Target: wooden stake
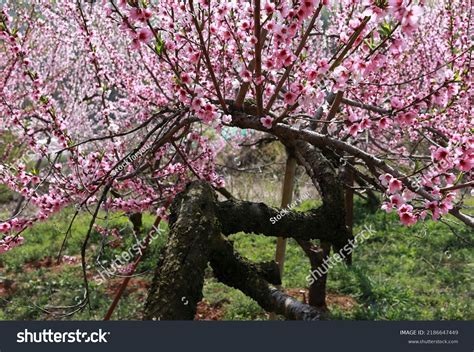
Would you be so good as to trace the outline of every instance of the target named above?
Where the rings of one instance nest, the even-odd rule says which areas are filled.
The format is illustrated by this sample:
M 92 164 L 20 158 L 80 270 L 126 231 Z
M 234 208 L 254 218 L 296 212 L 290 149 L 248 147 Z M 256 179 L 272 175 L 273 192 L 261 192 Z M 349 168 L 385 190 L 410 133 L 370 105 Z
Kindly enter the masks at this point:
M 285 208 L 292 202 L 294 186 L 294 182 L 296 169 L 296 160 L 289 152 L 288 155 L 285 170 L 285 174 L 282 187 L 282 193 L 281 208 Z M 287 239 L 279 237 L 277 240 L 275 259 L 278 265 L 281 277 L 283 277 Z M 270 314 L 270 319 L 275 320 L 277 316 L 273 313 Z
M 354 172 L 349 168 L 347 167 L 345 171 L 345 182 L 346 186 L 345 197 L 345 222 L 347 230 L 350 232 L 350 238 L 353 238 L 353 219 L 354 197 L 354 191 L 353 189 L 355 178 Z M 347 256 L 347 263 L 349 266 L 352 262 L 352 255 Z M 348 160 L 352 162 L 352 159 Z

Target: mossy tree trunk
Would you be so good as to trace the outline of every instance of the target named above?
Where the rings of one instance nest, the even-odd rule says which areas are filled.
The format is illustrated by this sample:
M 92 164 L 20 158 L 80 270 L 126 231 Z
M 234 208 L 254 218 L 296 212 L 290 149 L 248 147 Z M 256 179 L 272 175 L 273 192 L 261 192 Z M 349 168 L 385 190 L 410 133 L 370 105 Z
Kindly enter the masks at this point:
M 170 231 L 168 242 L 163 256 L 160 260 L 161 264 L 156 273 L 146 302 L 144 318 L 148 320 L 188 320 L 193 319 L 196 313 L 197 304 L 202 298 L 202 291 L 204 279 L 204 273 L 208 263 L 208 259 L 211 247 L 211 239 L 218 236 L 220 232 L 216 217 L 215 207 L 216 203 L 215 195 L 210 187 L 205 182 L 198 182 L 188 185 L 187 190 L 179 195 L 174 201 L 171 208 Z
M 188 320 L 194 318 L 197 304 L 202 298 L 202 291 L 205 268 L 210 264 L 217 279 L 226 284 L 240 290 L 256 301 L 267 311 L 283 315 L 288 319 L 296 319 L 311 320 L 324 318 L 324 311 L 298 301 L 276 288 L 281 282 L 277 264 L 273 262 L 255 264 L 241 257 L 233 248 L 232 242 L 228 241 L 224 236 L 240 231 L 242 226 L 247 229 L 246 222 L 262 220 L 269 214 L 274 214 L 277 210 L 261 204 L 234 201 L 218 202 L 210 186 L 202 182 L 193 182 L 172 202 L 170 220 L 170 236 L 166 247 L 159 261 L 159 265 L 145 306 L 144 319 Z M 291 232 L 303 237 L 307 236 L 304 232 L 307 221 L 326 222 L 318 213 L 304 214 L 291 212 L 287 215 L 292 220 L 286 226 L 294 225 Z M 263 224 L 262 231 L 267 235 L 278 237 L 281 233 L 271 228 L 271 224 Z M 257 219 L 252 219 L 248 216 L 256 215 Z M 239 223 L 234 222 L 237 216 Z

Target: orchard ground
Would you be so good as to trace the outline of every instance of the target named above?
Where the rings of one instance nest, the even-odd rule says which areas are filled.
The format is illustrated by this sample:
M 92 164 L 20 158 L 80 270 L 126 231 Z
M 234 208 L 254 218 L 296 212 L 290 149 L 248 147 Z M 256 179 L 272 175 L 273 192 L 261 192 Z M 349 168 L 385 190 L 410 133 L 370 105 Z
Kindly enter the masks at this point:
M 473 268 L 474 250 L 459 237 L 468 237 L 471 230 L 461 226 L 454 226 L 457 236 L 444 224 L 437 222 L 420 223 L 412 227 L 401 226 L 396 215 L 379 211 L 373 215 L 367 212 L 361 201 L 357 199 L 354 234 L 369 226 L 375 233 L 355 250 L 354 265 L 350 267 L 340 264 L 330 270 L 328 282 L 328 301 L 332 319 L 399 320 L 474 319 L 471 275 Z M 80 260 L 80 248 L 89 224 L 90 216 L 82 213 L 74 224 L 72 234 L 68 240 L 64 254 L 76 258 L 78 262 L 56 264 L 56 259 L 73 212 L 68 208 L 49 221 L 35 225 L 24 234 L 26 244 L 0 256 L 0 320 L 42 320 L 71 319 L 102 320 L 122 279 L 118 277 L 109 279 L 100 286 L 93 278 L 98 269 L 90 266 L 91 306 L 71 316 L 65 315 L 68 311 L 53 308 L 59 306 L 74 306 L 83 296 L 83 281 Z M 204 299 L 199 305 L 197 319 L 267 320 L 267 314 L 252 300 L 240 292 L 217 282 L 209 268 L 204 289 Z M 148 287 L 152 277 L 159 249 L 166 243 L 165 235 L 153 242 L 136 272 L 141 274 L 132 279 L 112 318 L 121 320 L 140 319 Z M 307 296 L 302 288 L 307 286 L 306 277 L 309 272 L 308 261 L 296 243 L 291 239 L 288 246 L 283 287 L 302 300 Z M 232 236 L 238 251 L 255 262 L 273 259 L 276 239 L 261 236 L 238 234 Z M 114 250 L 107 249 L 101 259 L 110 261 L 133 244 L 131 225 L 123 214 L 109 215 L 108 226 L 120 229 L 122 237 Z M 98 232 L 94 232 L 87 262 L 92 264 L 103 237 Z M 144 217 L 144 227 L 150 230 L 154 217 L 149 214 Z M 306 201 L 297 209 L 303 211 L 315 205 L 317 201 Z M 106 220 L 102 219 L 98 224 L 105 225 Z M 474 200 L 470 198 L 470 206 L 474 205 Z

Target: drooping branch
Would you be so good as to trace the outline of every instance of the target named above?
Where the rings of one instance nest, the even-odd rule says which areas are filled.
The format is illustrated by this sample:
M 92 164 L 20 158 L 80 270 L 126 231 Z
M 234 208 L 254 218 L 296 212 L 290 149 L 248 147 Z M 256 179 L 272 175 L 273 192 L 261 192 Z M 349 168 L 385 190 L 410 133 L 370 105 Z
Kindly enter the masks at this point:
M 388 173 L 401 181 L 405 187 L 427 200 L 431 201 L 436 198 L 424 189 L 413 184 L 410 178 L 399 170 L 391 166 L 383 160 L 345 141 L 338 139 L 306 129 L 301 129 L 289 126 L 282 123 L 278 123 L 272 127 L 270 132 L 281 140 L 288 144 L 294 143 L 297 141 L 304 141 L 319 149 L 323 149 L 330 148 L 336 151 L 347 154 L 363 162 L 371 173 L 375 181 L 378 178 L 377 169 L 383 173 Z M 241 110 L 236 109 L 232 113 L 232 124 L 237 127 L 244 128 L 248 128 L 268 132 L 262 125 L 256 117 L 248 114 Z M 470 227 L 474 227 L 474 217 L 461 213 L 459 208 L 454 208 L 448 211 L 452 215 L 457 218 Z
M 217 216 L 220 222 L 222 233 L 226 235 L 230 235 L 238 232 L 255 233 L 269 236 L 291 238 L 306 240 L 313 239 L 318 239 L 334 243 L 345 242 L 344 233 L 345 229 L 343 223 L 334 218 L 334 213 L 332 209 L 324 205 L 316 209 L 305 212 L 298 212 L 293 210 L 273 208 L 261 203 L 233 200 L 220 202 L 217 207 Z
M 222 214 L 219 210 L 223 204 L 239 203 L 231 200 L 219 204 L 214 192 L 208 184 L 199 181 L 189 184 L 184 192 L 177 196 L 170 209 L 170 236 L 163 255 L 158 262 L 160 266 L 155 275 L 154 283 L 149 291 L 144 315 L 144 319 L 193 319 L 196 312 L 196 305 L 202 298 L 202 290 L 204 278 L 204 271 L 209 261 L 217 279 L 230 286 L 237 288 L 258 302 L 265 310 L 283 315 L 288 319 L 311 320 L 323 318 L 324 311 L 302 303 L 271 286 L 281 284 L 278 267 L 275 262 L 251 263 L 234 251 L 232 243 L 224 238 L 220 233 L 222 228 L 219 220 Z M 247 214 L 245 218 L 250 219 L 253 214 Z M 258 232 L 258 228 L 254 228 L 249 232 Z M 303 217 L 299 220 L 305 223 L 307 219 Z M 244 219 L 240 218 L 240 223 L 245 223 Z
M 263 308 L 267 311 L 276 313 L 282 315 L 291 320 L 319 320 L 324 318 L 324 311 L 300 302 L 292 297 L 271 286 L 265 279 L 254 270 L 253 264 L 249 262 L 234 252 L 232 244 L 220 236 L 213 241 L 213 247 L 210 258 L 210 264 L 217 279 L 227 285 L 240 290 L 247 295 L 252 298 Z

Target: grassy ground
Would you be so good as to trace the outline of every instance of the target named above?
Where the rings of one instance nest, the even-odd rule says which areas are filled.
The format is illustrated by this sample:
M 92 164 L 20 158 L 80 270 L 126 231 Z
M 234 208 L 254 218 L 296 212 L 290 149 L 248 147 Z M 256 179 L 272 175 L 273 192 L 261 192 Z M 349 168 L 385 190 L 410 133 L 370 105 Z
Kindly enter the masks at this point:
M 400 226 L 395 216 L 381 212 L 368 215 L 360 205 L 356 209 L 356 234 L 370 227 L 372 236 L 356 249 L 352 268 L 339 264 L 330 271 L 328 287 L 332 319 L 407 320 L 460 319 L 473 319 L 472 298 L 473 249 L 441 223 L 430 222 L 409 228 Z M 97 278 L 97 267 L 94 260 L 100 249 L 104 237 L 95 231 L 92 236 L 88 259 L 92 306 L 71 316 L 66 315 L 74 309 L 57 309 L 58 307 L 75 305 L 83 295 L 83 281 L 80 263 L 56 263 L 56 258 L 64 237 L 64 232 L 72 215 L 72 211 L 66 211 L 51 220 L 37 225 L 25 234 L 26 244 L 0 256 L 0 320 L 25 319 L 102 319 L 121 280 L 118 276 L 101 284 Z M 209 269 L 204 290 L 204 301 L 200 305 L 199 313 L 202 319 L 267 319 L 266 315 L 256 303 L 238 291 L 227 287 L 215 281 Z M 165 242 L 164 234 L 153 243 L 138 270 L 141 275 L 132 280 L 114 315 L 114 319 L 140 319 L 147 286 L 150 282 L 158 250 Z M 305 294 L 299 291 L 307 285 L 305 277 L 309 274 L 309 266 L 302 252 L 294 242 L 289 241 L 283 286 L 302 299 Z M 273 258 L 275 239 L 257 235 L 236 234 L 232 236 L 236 247 L 244 256 L 256 261 L 269 260 Z M 102 264 L 105 268 L 115 256 L 133 244 L 131 227 L 125 217 L 116 214 L 110 218 L 101 220 L 102 226 L 107 222 L 121 231 L 122 239 L 114 241 L 118 248 L 106 250 L 101 257 Z M 84 214 L 79 217 L 67 242 L 65 254 L 79 258 L 81 244 L 88 227 L 89 217 Z M 458 235 L 462 237 L 472 236 L 467 228 L 455 227 Z M 149 229 L 153 220 L 151 216 L 145 216 L 145 227 Z M 301 208 L 307 208 L 313 204 L 306 202 Z

